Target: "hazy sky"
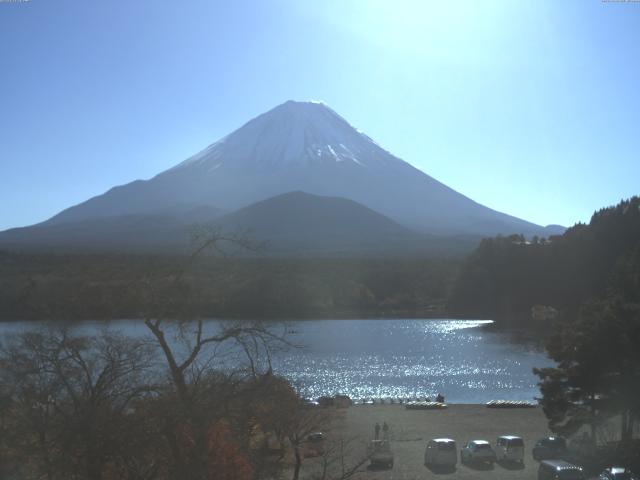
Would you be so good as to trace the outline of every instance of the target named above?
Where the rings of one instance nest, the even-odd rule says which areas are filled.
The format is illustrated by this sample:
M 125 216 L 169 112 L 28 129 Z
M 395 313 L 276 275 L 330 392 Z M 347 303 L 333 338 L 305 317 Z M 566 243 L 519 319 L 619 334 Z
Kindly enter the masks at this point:
M 278 0 L 243 2 L 131 0 L 86 1 L 34 0 L 0 3 L 0 229 L 35 223 L 118 184 L 149 177 L 179 162 L 263 112 L 288 99 L 321 99 L 385 148 L 462 193 L 490 207 L 541 224 L 587 222 L 593 211 L 640 192 L 640 3 L 592 0 L 560 1 L 350 1 Z

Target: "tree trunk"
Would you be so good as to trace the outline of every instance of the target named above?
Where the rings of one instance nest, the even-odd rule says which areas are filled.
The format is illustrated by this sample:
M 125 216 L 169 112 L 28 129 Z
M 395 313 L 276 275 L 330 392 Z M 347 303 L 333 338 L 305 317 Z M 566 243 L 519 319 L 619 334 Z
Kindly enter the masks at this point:
M 298 445 L 296 441 L 294 448 L 295 459 L 294 472 L 292 480 L 298 480 L 301 467 L 302 460 L 302 456 L 299 445 Z
M 630 420 L 630 414 L 628 410 L 624 410 L 621 414 L 621 441 L 624 443 L 630 442 L 632 439 L 632 424 Z
M 186 466 L 176 437 L 174 425 L 167 420 L 162 431 L 166 439 L 173 458 L 172 478 L 179 478 L 186 473 Z
M 183 371 L 179 367 L 171 349 L 167 342 L 163 331 L 151 321 L 145 321 L 145 323 L 156 338 L 166 358 L 170 373 L 179 397 L 182 402 L 186 402 L 188 395 L 188 391 Z
M 590 429 L 591 441 L 594 448 L 597 444 L 597 440 L 596 435 L 597 435 L 596 426 L 596 419 L 595 421 L 596 414 L 596 410 L 594 405 L 595 403 L 595 397 L 592 393 L 590 396 L 590 410 L 591 414 Z

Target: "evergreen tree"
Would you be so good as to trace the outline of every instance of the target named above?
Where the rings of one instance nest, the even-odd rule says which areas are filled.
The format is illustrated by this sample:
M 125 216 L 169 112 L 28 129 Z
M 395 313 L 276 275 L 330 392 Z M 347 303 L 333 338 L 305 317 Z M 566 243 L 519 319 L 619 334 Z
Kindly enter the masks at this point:
M 634 425 L 640 418 L 640 304 L 627 302 L 618 296 L 604 301 L 591 303 L 584 306 L 575 321 L 562 323 L 555 334 L 548 341 L 546 347 L 550 357 L 558 363 L 556 368 L 534 369 L 534 373 L 540 377 L 541 402 L 551 430 L 566 435 L 575 434 L 582 426 L 590 426 L 594 439 L 596 427 L 616 415 L 620 416 L 622 441 L 631 440 Z

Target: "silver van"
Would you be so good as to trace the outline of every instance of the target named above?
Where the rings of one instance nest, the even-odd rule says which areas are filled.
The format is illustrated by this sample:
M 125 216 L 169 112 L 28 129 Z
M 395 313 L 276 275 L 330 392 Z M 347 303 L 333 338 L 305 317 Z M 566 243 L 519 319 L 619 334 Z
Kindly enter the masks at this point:
M 517 462 L 524 463 L 524 442 L 521 437 L 512 435 L 505 435 L 497 438 L 495 452 L 497 461 Z
M 424 465 L 436 467 L 455 467 L 457 463 L 457 450 L 455 441 L 447 438 L 436 438 L 428 442 L 425 452 L 424 459 Z

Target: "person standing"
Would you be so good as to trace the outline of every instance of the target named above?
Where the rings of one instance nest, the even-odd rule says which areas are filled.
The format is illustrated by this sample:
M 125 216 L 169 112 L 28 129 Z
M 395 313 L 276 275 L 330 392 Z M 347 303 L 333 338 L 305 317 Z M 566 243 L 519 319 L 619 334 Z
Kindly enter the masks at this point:
M 388 440 L 389 436 L 389 427 L 385 420 L 383 423 L 382 431 L 383 429 L 383 439 Z
M 377 421 L 374 428 L 375 434 L 375 440 L 377 440 L 379 439 L 380 429 L 380 425 Z

